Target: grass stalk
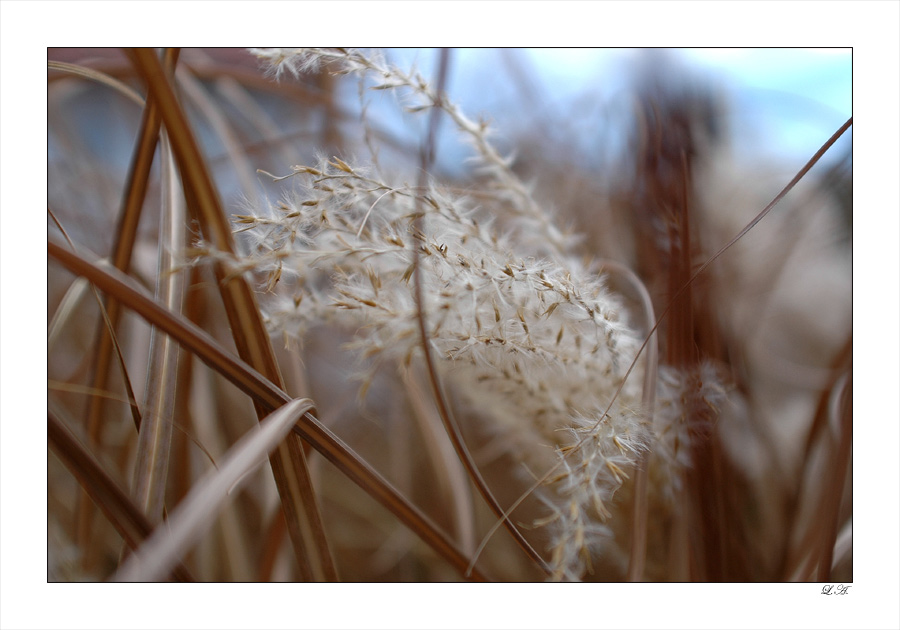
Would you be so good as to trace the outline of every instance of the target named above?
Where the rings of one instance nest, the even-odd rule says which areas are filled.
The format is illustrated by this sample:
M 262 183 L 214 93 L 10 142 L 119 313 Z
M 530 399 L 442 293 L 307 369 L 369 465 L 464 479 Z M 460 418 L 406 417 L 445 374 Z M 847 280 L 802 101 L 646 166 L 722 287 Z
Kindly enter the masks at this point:
M 179 347 L 173 339 L 153 328 L 151 332 L 149 366 L 143 406 L 145 420 L 138 436 L 138 447 L 132 485 L 135 498 L 153 524 L 162 519 L 169 464 L 178 368 Z M 172 312 L 181 312 L 183 303 L 184 275 L 168 272 L 175 267 L 174 253 L 186 248 L 185 230 L 186 220 L 182 199 L 176 194 L 175 167 L 167 142 L 163 142 L 162 160 L 162 187 L 164 191 L 159 232 L 156 299 Z
M 50 240 L 48 244 L 48 254 L 62 264 L 73 273 L 85 276 L 102 291 L 114 294 L 117 300 L 174 338 L 185 348 L 253 398 L 258 407 L 273 410 L 291 400 L 280 388 L 246 363 L 225 350 L 204 331 L 181 316 L 170 312 L 134 285 L 131 279 L 112 269 L 104 269 L 82 256 Z M 416 507 L 410 503 L 338 437 L 307 412 L 293 432 L 305 439 L 352 481 L 358 485 L 396 516 L 408 527 L 462 573 L 476 580 L 485 580 L 484 576 L 475 568 L 467 570 L 470 559 L 457 549 L 454 543 Z
M 176 565 L 189 546 L 196 542 L 213 521 L 212 517 L 218 513 L 242 479 L 261 464 L 269 453 L 287 437 L 292 427 L 302 415 L 310 411 L 315 413 L 311 400 L 299 399 L 287 403 L 261 421 L 258 430 L 254 430 L 233 446 L 217 468 L 198 482 L 185 499 L 174 511 L 164 527 L 157 528 L 151 537 L 132 554 L 113 579 L 120 581 L 152 582 L 160 580 Z
M 78 480 L 82 488 L 113 525 L 131 549 L 137 549 L 151 534 L 153 527 L 141 510 L 104 470 L 87 448 L 80 442 L 66 425 L 52 410 L 48 410 L 48 445 Z M 175 578 L 184 581 L 193 581 L 191 574 L 181 563 L 173 563 L 170 568 Z M 166 578 L 165 573 L 159 578 Z
M 505 513 L 484 480 L 464 442 L 458 425 L 453 416 L 438 378 L 427 329 L 419 246 L 414 239 L 413 244 L 413 254 L 415 298 L 417 306 L 417 323 L 428 376 L 440 416 L 453 445 L 474 484 L 490 507 L 526 554 L 549 576 L 550 570 L 546 563 L 521 533 L 509 515 Z M 440 53 L 438 74 L 434 99 L 435 107 L 430 111 L 428 131 L 420 153 L 419 189 L 424 189 L 427 183 L 426 177 L 433 163 L 436 149 L 437 126 L 444 98 L 443 92 L 449 60 L 449 51 L 443 48 Z M 417 218 L 413 224 L 415 232 L 423 234 L 422 221 L 424 214 L 417 210 Z M 421 209 L 421 198 L 416 196 L 416 206 Z
M 159 136 L 161 121 L 158 106 L 150 99 L 145 105 L 125 188 L 112 258 L 112 264 L 119 270 L 126 271 L 130 265 L 142 208 L 147 191 L 151 167 Z M 113 339 L 110 335 L 116 328 L 119 320 L 120 310 L 114 299 L 106 303 L 106 316 L 110 322 L 101 322 L 97 335 L 98 343 L 94 357 L 93 387 L 100 390 L 107 389 Z M 93 560 L 90 544 L 91 514 L 88 503 L 83 495 L 79 499 L 76 539 L 84 545 L 86 566 L 90 566 Z M 92 396 L 87 412 L 88 439 L 91 444 L 99 444 L 104 408 L 104 399 Z M 165 54 L 165 66 L 170 73 L 178 59 L 178 51 L 170 48 Z M 111 330 L 109 335 L 106 326 Z
M 171 84 L 152 51 L 148 49 L 135 49 L 132 53 L 136 65 L 160 107 L 187 192 L 189 206 L 193 207 L 204 232 L 221 251 L 234 253 L 230 228 L 222 210 L 218 197 L 188 122 L 179 104 Z M 336 580 L 337 574 L 327 542 L 303 450 L 294 440 L 288 440 L 278 446 L 270 458 L 287 519 L 297 561 L 305 580 Z M 281 377 L 252 292 L 242 277 L 234 276 L 217 267 L 221 293 L 239 354 L 275 383 L 280 383 Z M 264 409 L 257 407 L 258 417 L 263 418 Z

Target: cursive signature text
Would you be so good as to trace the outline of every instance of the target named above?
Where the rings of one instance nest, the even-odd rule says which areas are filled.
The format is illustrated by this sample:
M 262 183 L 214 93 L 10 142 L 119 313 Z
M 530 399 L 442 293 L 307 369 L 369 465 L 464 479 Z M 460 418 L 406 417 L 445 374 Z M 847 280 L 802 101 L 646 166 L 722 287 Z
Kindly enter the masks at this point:
M 822 588 L 821 594 L 826 595 L 844 595 L 848 594 L 848 590 L 853 585 L 836 584 L 838 585 L 832 584 L 828 585 L 824 585 Z

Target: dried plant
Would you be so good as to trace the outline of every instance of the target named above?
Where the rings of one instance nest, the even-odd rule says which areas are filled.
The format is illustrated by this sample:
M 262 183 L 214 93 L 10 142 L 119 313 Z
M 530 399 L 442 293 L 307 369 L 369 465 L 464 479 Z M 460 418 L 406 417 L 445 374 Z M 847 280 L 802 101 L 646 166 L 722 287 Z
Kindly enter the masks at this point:
M 435 580 L 464 578 L 518 580 L 806 580 L 853 575 L 843 530 L 853 521 L 848 495 L 850 409 L 849 299 L 841 244 L 821 245 L 840 232 L 840 214 L 828 214 L 829 197 L 805 175 L 822 152 L 776 197 L 776 202 L 802 178 L 808 199 L 775 218 L 766 198 L 733 197 L 714 134 L 706 125 L 718 107 L 705 91 L 681 92 L 647 73 L 632 137 L 633 168 L 608 173 L 620 186 L 587 207 L 577 194 L 589 177 L 576 163 L 544 161 L 533 151 L 517 159 L 496 149 L 490 125 L 469 119 L 436 82 L 390 64 L 380 53 L 340 49 L 253 49 L 273 82 L 254 89 L 297 90 L 331 123 L 318 146 L 298 163 L 270 156 L 255 165 L 274 201 L 247 189 L 227 235 L 220 201 L 162 65 L 144 50 L 132 54 L 139 76 L 152 87 L 143 125 L 154 140 L 161 116 L 170 139 L 159 150 L 165 160 L 162 205 L 173 218 L 180 203 L 172 173 L 179 168 L 192 227 L 190 247 L 179 246 L 184 234 L 164 221 L 160 269 L 149 277 L 187 279 L 194 292 L 182 316 L 179 284 L 161 285 L 161 310 L 127 279 L 103 270 L 78 246 L 74 255 L 51 233 L 51 255 L 169 334 L 252 397 L 259 418 L 296 397 L 310 397 L 318 410 L 299 414 L 292 439 L 267 445 L 276 477 L 257 475 L 235 509 L 201 524 L 220 527 L 219 538 L 187 555 L 158 532 L 164 504 L 198 518 L 190 506 L 221 499 L 205 490 L 226 478 L 215 475 L 187 495 L 203 459 L 184 437 L 196 434 L 211 458 L 241 461 L 237 437 L 248 430 L 247 412 L 218 381 L 202 380 L 184 352 L 177 367 L 155 340 L 141 409 L 163 422 L 139 421 L 139 436 L 103 433 L 99 419 L 87 423 L 87 445 L 63 438 L 53 446 L 91 494 L 95 478 L 107 490 L 93 495 L 130 545 L 137 555 L 117 576 L 129 579 L 146 549 L 168 560 L 152 574 L 205 579 L 270 579 Z M 432 162 L 386 158 L 391 141 L 368 113 L 371 94 L 392 95 L 410 120 L 442 115 L 471 147 L 474 172 L 465 182 L 422 170 Z M 105 569 L 98 575 L 91 511 L 84 504 L 60 506 L 59 527 L 80 552 L 80 570 L 58 552 L 52 577 L 107 575 L 119 565 L 118 548 L 104 541 Z M 817 264 L 832 265 L 839 277 L 820 286 L 821 298 L 843 300 L 844 312 L 825 323 L 796 297 L 797 284 Z M 121 496 L 87 456 L 94 449 L 119 455 L 121 471 L 133 470 L 133 497 Z M 180 62 L 192 72 L 176 75 L 201 112 L 213 107 L 196 81 L 205 67 L 199 57 Z M 819 326 L 790 360 L 771 352 L 780 337 L 814 322 Z M 806 360 L 815 384 L 798 388 L 770 376 L 789 362 Z M 248 78 L 216 69 L 214 89 L 246 104 Z M 361 121 L 340 109 L 335 84 L 357 80 Z M 227 317 L 213 310 L 202 284 L 221 287 Z M 62 398 L 50 418 L 54 426 L 76 425 Z M 99 359 L 89 391 L 106 391 L 106 365 Z M 221 347 L 226 318 L 242 361 Z M 53 335 L 75 334 L 76 321 L 61 314 Z M 282 511 L 300 569 L 288 565 Z M 245 168 L 255 157 L 232 148 L 228 157 Z M 216 548 L 229 548 L 227 569 L 210 559 Z M 229 134 L 227 116 L 215 109 L 216 133 Z M 75 379 L 72 374 L 51 385 L 53 399 Z M 337 466 L 337 474 L 308 452 L 310 445 Z M 781 274 L 783 290 L 757 294 Z M 116 267 L 126 271 L 131 247 L 124 246 Z M 834 475 L 831 487 L 815 480 L 821 468 Z M 275 347 L 269 349 L 257 326 L 264 325 Z M 67 216 L 53 207 L 53 218 L 64 228 Z M 338 132 L 356 121 L 362 132 Z M 270 153 L 290 155 L 287 142 Z M 765 245 L 751 240 L 768 228 Z

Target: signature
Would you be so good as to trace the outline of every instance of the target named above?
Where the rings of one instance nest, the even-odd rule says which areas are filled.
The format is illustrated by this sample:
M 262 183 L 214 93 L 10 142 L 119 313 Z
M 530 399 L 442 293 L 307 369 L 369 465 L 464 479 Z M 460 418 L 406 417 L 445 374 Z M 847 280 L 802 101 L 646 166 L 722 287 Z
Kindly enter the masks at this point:
M 822 587 L 821 594 L 826 595 L 844 595 L 848 594 L 848 590 L 853 585 L 836 584 L 830 584 Z

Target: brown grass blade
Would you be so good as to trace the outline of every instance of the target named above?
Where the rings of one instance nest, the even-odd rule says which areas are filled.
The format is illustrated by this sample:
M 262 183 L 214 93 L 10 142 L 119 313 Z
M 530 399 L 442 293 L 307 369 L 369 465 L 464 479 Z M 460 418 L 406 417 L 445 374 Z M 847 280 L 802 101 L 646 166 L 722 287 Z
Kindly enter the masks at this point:
M 48 325 L 48 334 L 47 338 L 48 354 L 50 354 L 63 332 L 67 323 L 73 315 L 76 308 L 90 289 L 89 283 L 84 278 L 78 278 L 67 289 L 57 309 L 52 316 Z
M 151 537 L 132 555 L 115 576 L 115 581 L 155 582 L 165 576 L 189 547 L 199 539 L 214 522 L 216 516 L 241 480 L 260 465 L 268 454 L 287 437 L 292 427 L 304 413 L 314 409 L 310 399 L 297 399 L 287 403 L 261 421 L 258 430 L 253 430 L 234 445 L 220 463 L 218 469 L 212 471 L 196 484 L 185 499 L 173 512 L 164 526 L 158 527 Z
M 95 287 L 89 286 L 98 306 L 104 327 L 100 330 L 109 334 L 108 338 L 117 359 L 123 380 L 127 399 L 136 429 L 140 429 L 142 418 L 140 410 L 136 400 L 123 353 L 114 329 L 114 324 L 101 296 Z M 58 333 L 55 328 L 63 324 L 71 312 L 68 300 L 64 300 L 61 306 L 63 313 L 61 319 L 55 317 L 51 327 L 51 333 L 48 337 L 48 348 L 50 338 Z M 63 226 L 50 208 L 48 208 L 48 214 L 54 222 L 70 246 L 74 248 L 74 243 Z M 98 388 L 87 388 L 96 391 L 104 391 Z
M 112 268 L 106 268 L 89 260 L 84 254 L 70 249 L 48 239 L 48 254 L 74 273 L 85 277 L 102 291 L 111 295 L 118 301 L 132 309 L 149 322 L 178 340 L 183 347 L 196 355 L 256 400 L 272 409 L 279 407 L 290 398 L 269 380 L 254 370 L 245 362 L 223 348 L 207 333 L 183 317 L 169 311 L 151 297 L 128 276 Z
M 146 196 L 152 163 L 158 140 L 161 121 L 157 104 L 151 98 L 145 105 L 126 184 L 113 252 L 111 257 L 112 263 L 116 268 L 125 271 L 130 265 L 144 200 Z M 97 334 L 98 343 L 95 358 L 94 376 L 92 386 L 97 389 L 106 389 L 108 384 L 110 353 L 113 338 L 107 334 L 102 325 Z M 90 400 L 87 415 L 88 437 L 90 443 L 95 444 L 99 442 L 102 425 L 101 419 L 104 407 L 104 399 L 95 397 Z M 77 539 L 82 548 L 89 550 L 90 513 L 82 496 L 79 508 Z M 106 307 L 111 333 L 116 329 L 121 311 L 115 300 L 110 300 Z M 177 49 L 168 49 L 165 58 L 166 67 L 172 71 L 179 55 Z M 86 562 L 91 562 L 90 553 L 85 553 Z
M 135 499 L 152 523 L 158 523 L 162 519 L 172 433 L 178 357 L 180 348 L 174 340 L 154 327 L 151 332 L 147 384 L 143 404 L 144 422 L 139 433 L 137 457 L 132 486 Z M 175 267 L 174 253 L 184 250 L 186 245 L 185 230 L 186 222 L 182 199 L 176 193 L 175 167 L 167 142 L 163 142 L 161 154 L 162 187 L 164 191 L 159 232 L 159 238 L 156 299 L 173 312 L 182 312 L 184 281 L 183 274 L 170 272 Z
M 60 72 L 92 80 L 112 88 L 125 96 L 141 107 L 145 105 L 144 98 L 136 91 L 126 84 L 105 73 L 95 69 L 69 63 L 56 61 L 48 61 L 47 65 L 49 70 Z
M 126 542 L 130 548 L 137 549 L 153 530 L 151 524 L 129 497 L 103 469 L 93 456 L 72 433 L 61 419 L 48 409 L 48 443 L 50 447 L 77 479 L 88 495 L 106 516 Z M 178 563 L 172 565 L 170 569 L 176 578 L 183 581 L 193 581 L 192 576 L 182 564 Z
M 234 253 L 231 230 L 189 124 L 180 106 L 171 83 L 151 49 L 134 49 L 131 53 L 137 68 L 160 107 L 185 186 L 189 203 L 195 210 L 202 229 L 214 246 L 223 252 Z M 305 580 L 337 580 L 337 574 L 326 539 L 302 447 L 293 440 L 286 440 L 271 456 L 272 466 L 301 574 Z M 231 275 L 218 264 L 216 270 L 223 300 L 239 354 L 269 379 L 281 386 L 281 377 L 251 289 L 242 277 Z M 257 405 L 257 415 L 262 418 L 265 410 Z
M 252 397 L 257 403 L 270 409 L 275 409 L 290 400 L 286 393 L 254 369 L 225 350 L 203 330 L 183 318 L 168 311 L 138 288 L 130 278 L 113 269 L 105 269 L 50 240 L 47 253 L 75 274 L 85 276 L 102 291 L 115 294 L 116 299 L 176 339 L 179 343 Z M 453 566 L 465 575 L 469 560 L 431 521 L 397 491 L 351 449 L 310 415 L 306 413 L 295 430 L 353 481 L 394 514 L 409 528 Z M 486 579 L 477 569 L 473 569 L 470 576 L 478 581 Z

